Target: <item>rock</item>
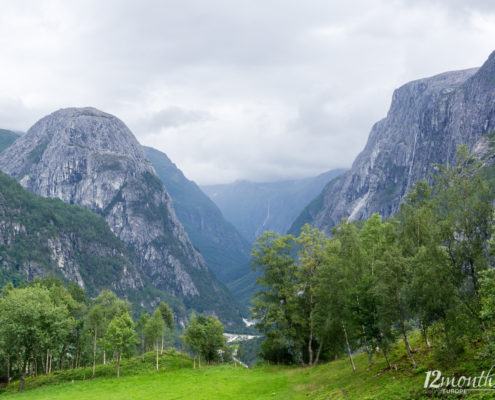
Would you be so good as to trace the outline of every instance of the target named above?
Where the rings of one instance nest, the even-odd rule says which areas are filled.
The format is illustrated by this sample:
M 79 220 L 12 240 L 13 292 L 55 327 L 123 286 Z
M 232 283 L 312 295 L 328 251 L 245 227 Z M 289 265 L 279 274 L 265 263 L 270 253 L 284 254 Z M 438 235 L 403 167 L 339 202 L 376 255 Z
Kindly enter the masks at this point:
M 122 121 L 111 115 L 93 108 L 70 108 L 57 111 L 39 121 L 0 155 L 0 169 L 20 182 L 24 188 L 44 197 L 56 197 L 68 203 L 81 205 L 101 215 L 115 234 L 131 249 L 137 260 L 138 266 L 154 287 L 172 294 L 199 311 L 226 315 L 225 310 L 230 311 L 231 317 L 235 314 L 235 306 L 228 293 L 208 269 L 202 256 L 193 247 L 182 225 L 176 217 L 171 199 L 165 188 L 135 137 Z
M 484 146 L 480 141 L 485 134 L 495 131 L 495 51 L 481 68 L 444 73 L 433 77 L 410 82 L 394 92 L 391 106 L 387 116 L 373 126 L 365 148 L 354 161 L 352 168 L 338 179 L 329 183 L 316 201 L 305 209 L 303 221 L 310 222 L 315 226 L 328 232 L 344 217 L 351 220 L 369 218 L 375 211 L 387 218 L 398 211 L 399 205 L 415 182 L 428 176 L 434 170 L 432 163 L 454 163 L 458 146 L 466 144 L 471 151 Z M 300 228 L 300 224 L 291 228 L 292 233 Z

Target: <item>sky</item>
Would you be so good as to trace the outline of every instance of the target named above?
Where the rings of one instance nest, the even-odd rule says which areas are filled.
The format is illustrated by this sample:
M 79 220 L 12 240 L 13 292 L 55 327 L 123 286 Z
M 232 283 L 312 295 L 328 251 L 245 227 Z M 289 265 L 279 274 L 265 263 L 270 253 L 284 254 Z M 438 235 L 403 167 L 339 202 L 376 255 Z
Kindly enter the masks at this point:
M 38 119 L 60 108 L 92 106 L 115 115 L 125 122 L 141 143 L 165 152 L 189 178 L 200 184 L 227 183 L 242 179 L 261 182 L 308 177 L 336 168 L 348 168 L 364 146 L 372 125 L 386 115 L 394 89 L 409 81 L 447 71 L 480 66 L 495 49 L 495 1 L 433 0 L 400 1 L 370 0 L 175 0 L 0 0 L 0 128 L 27 131 Z

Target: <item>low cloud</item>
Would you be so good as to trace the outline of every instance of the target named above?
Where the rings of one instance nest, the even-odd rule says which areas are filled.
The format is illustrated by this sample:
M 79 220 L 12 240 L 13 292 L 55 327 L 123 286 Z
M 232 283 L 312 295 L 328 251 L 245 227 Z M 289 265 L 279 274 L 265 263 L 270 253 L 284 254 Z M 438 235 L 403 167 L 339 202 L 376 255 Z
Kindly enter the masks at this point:
M 450 70 L 480 66 L 494 49 L 495 25 L 495 3 L 488 1 L 465 2 L 460 0 L 370 1 L 271 0 L 243 2 L 224 0 L 144 1 L 122 0 L 71 2 L 56 0 L 41 3 L 33 0 L 3 2 L 0 17 L 0 57 L 2 61 L 0 80 L 0 128 L 27 130 L 37 119 L 60 108 L 75 106 L 94 106 L 119 117 L 130 127 L 140 141 L 167 153 L 189 178 L 203 184 L 248 179 L 258 181 L 285 179 L 314 175 L 333 168 L 348 167 L 365 144 L 372 124 L 386 115 L 394 89 L 408 81 Z
M 172 106 L 167 108 L 154 112 L 147 118 L 145 118 L 138 122 L 140 131 L 154 132 L 169 128 L 177 128 L 186 125 L 199 123 L 211 120 L 211 115 L 206 111 L 186 110 L 179 107 Z

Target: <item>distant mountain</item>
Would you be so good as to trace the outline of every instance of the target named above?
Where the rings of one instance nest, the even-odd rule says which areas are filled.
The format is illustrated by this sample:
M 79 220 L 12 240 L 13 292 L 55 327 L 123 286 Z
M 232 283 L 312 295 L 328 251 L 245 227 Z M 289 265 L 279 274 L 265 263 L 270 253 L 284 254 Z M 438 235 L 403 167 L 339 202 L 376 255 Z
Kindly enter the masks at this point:
M 81 205 L 101 215 L 115 234 L 122 240 L 135 257 L 137 267 L 152 285 L 151 292 L 156 288 L 159 301 L 159 291 L 167 292 L 184 302 L 186 306 L 201 312 L 217 314 L 227 325 L 242 324 L 238 308 L 227 288 L 219 282 L 208 268 L 201 254 L 194 249 L 182 225 L 176 217 L 170 196 L 134 136 L 121 120 L 111 115 L 92 108 L 70 108 L 57 111 L 39 121 L 0 155 L 0 169 L 18 180 L 24 188 L 44 197 L 57 197 L 68 203 Z
M 143 147 L 144 151 L 172 198 L 176 215 L 183 225 L 193 244 L 202 254 L 207 264 L 220 280 L 226 283 L 236 280 L 250 271 L 249 257 L 250 253 L 250 243 L 242 237 L 231 223 L 226 221 L 218 207 L 194 182 L 187 179 L 182 172 L 164 153 L 150 147 Z
M 1 152 L 11 145 L 19 136 L 20 138 L 20 134 L 17 133 L 9 130 L 1 129 L 0 130 L 0 152 Z
M 315 226 L 328 232 L 344 217 L 354 220 L 367 218 L 377 211 L 385 218 L 397 212 L 400 203 L 414 183 L 435 171 L 434 163 L 455 163 L 456 151 L 459 145 L 466 144 L 472 152 L 478 153 L 490 143 L 488 136 L 495 132 L 495 51 L 480 68 L 445 73 L 405 84 L 394 92 L 390 109 L 387 116 L 373 126 L 366 145 L 354 162 L 352 168 L 339 178 L 329 183 L 318 197 L 304 210 L 290 231 L 296 232 L 304 222 L 310 222 Z M 495 162 L 492 158 L 488 157 L 483 162 Z
M 341 170 L 331 170 L 316 177 L 303 179 L 269 183 L 257 183 L 246 181 L 239 181 L 229 184 L 201 186 L 206 194 L 217 204 L 224 215 L 250 242 L 254 242 L 264 231 L 271 230 L 285 234 L 305 206 L 320 193 L 323 187 L 331 180 L 345 171 Z

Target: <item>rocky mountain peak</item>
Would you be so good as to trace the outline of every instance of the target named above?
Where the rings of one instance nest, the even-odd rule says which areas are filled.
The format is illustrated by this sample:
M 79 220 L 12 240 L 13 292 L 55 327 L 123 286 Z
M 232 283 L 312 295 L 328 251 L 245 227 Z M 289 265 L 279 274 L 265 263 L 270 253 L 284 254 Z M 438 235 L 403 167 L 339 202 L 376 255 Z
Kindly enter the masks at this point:
M 233 308 L 232 301 L 228 297 L 207 267 L 202 256 L 193 247 L 182 225 L 177 218 L 169 195 L 135 137 L 122 121 L 116 117 L 93 108 L 68 108 L 54 112 L 39 121 L 0 155 L 0 170 L 20 181 L 23 187 L 43 197 L 57 197 L 66 202 L 81 205 L 102 215 L 113 232 L 135 253 L 140 268 L 156 288 L 166 291 L 182 299 L 187 304 L 202 305 L 196 299 L 206 294 L 211 299 L 202 311 L 215 312 L 216 307 Z M 215 309 L 207 309 L 216 302 Z
M 140 162 L 145 162 L 146 158 L 138 142 L 132 133 L 121 120 L 114 116 L 91 107 L 85 107 L 83 108 L 71 108 L 61 109 L 45 117 L 36 123 L 31 129 L 62 145 L 84 147 L 96 152 L 106 152 L 122 155 Z M 65 129 L 59 129 L 62 123 Z
M 312 203 L 304 212 L 305 220 L 329 232 L 332 226 L 340 222 L 341 218 L 357 219 L 368 218 L 376 211 L 387 217 L 397 212 L 399 205 L 412 185 L 420 179 L 428 177 L 435 163 L 454 163 L 458 145 L 467 144 L 473 151 L 484 134 L 495 131 L 495 53 L 492 53 L 482 67 L 444 73 L 431 77 L 412 81 L 394 91 L 391 106 L 387 116 L 372 127 L 366 146 L 353 163 L 353 167 L 339 179 L 328 184 L 316 202 Z M 297 230 L 300 226 L 292 226 L 291 231 Z

